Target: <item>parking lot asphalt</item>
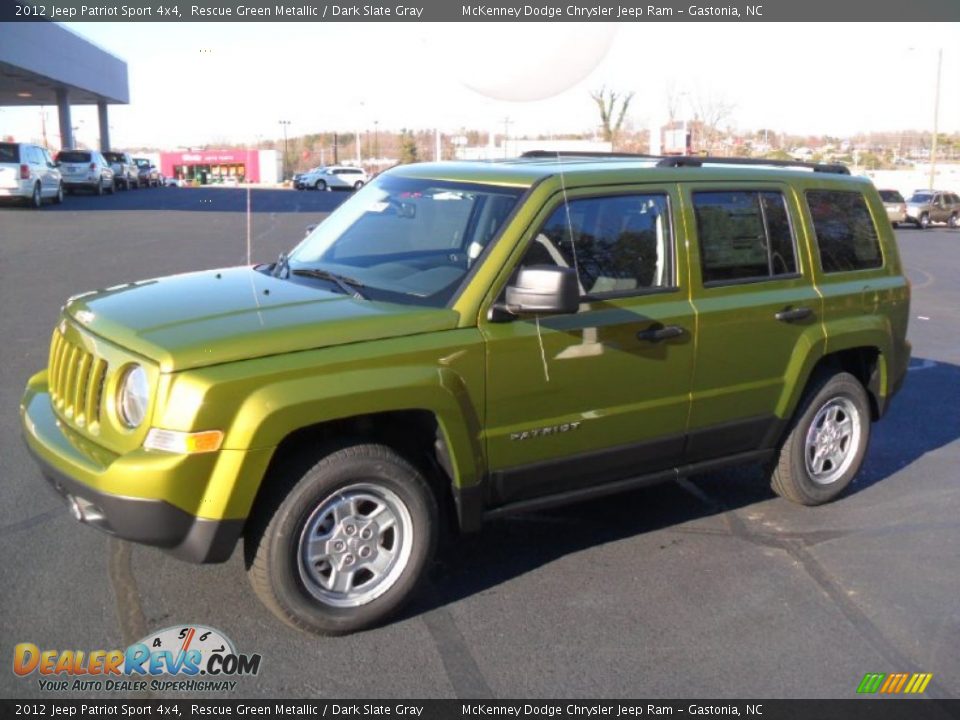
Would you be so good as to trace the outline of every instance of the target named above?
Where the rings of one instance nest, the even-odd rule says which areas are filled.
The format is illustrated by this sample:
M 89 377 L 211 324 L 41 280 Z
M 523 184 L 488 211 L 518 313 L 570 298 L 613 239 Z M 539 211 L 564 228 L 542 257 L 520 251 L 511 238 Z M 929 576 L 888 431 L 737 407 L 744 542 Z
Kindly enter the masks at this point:
M 317 638 L 285 627 L 258 603 L 249 588 L 239 550 L 225 565 L 193 566 L 146 547 L 129 545 L 77 524 L 45 484 L 21 443 L 17 405 L 27 377 L 46 364 L 50 333 L 63 300 L 72 294 L 125 281 L 247 262 L 247 191 L 243 189 L 162 189 L 130 191 L 103 198 L 76 196 L 40 211 L 0 207 L 0 697 L 51 697 L 38 688 L 36 675 L 22 680 L 9 671 L 14 644 L 30 641 L 43 648 L 96 650 L 123 647 L 152 631 L 176 624 L 199 623 L 221 629 L 243 652 L 263 655 L 260 676 L 240 680 L 235 697 L 755 697 L 852 697 L 865 672 L 933 672 L 927 697 L 960 697 L 960 488 L 960 230 L 898 230 L 901 251 L 913 288 L 910 334 L 915 357 L 905 387 L 874 432 L 865 467 L 843 499 L 819 508 L 802 508 L 772 495 L 756 468 L 731 469 L 584 504 L 491 522 L 481 533 L 444 547 L 422 598 L 386 627 L 344 638 Z M 335 193 L 254 190 L 249 193 L 251 261 L 270 261 L 347 196 Z

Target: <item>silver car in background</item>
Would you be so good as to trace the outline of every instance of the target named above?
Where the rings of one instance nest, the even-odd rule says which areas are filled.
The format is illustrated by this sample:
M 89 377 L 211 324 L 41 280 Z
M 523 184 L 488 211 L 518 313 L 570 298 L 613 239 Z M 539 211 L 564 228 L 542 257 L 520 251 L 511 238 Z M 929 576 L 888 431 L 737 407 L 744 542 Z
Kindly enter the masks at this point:
M 109 162 L 114 173 L 114 180 L 116 185 L 124 189 L 139 188 L 139 176 L 138 169 L 131 155 L 125 152 L 103 152 L 103 156 Z
M 63 187 L 60 172 L 46 149 L 36 145 L 24 143 L 0 142 L 0 199 L 8 198 L 22 200 L 30 207 L 41 208 L 44 199 L 52 199 L 56 204 L 63 201 Z
M 888 218 L 894 228 L 907 221 L 907 208 L 905 200 L 899 191 L 887 189 L 878 190 L 887 213 Z
M 952 228 L 960 227 L 960 197 L 955 193 L 931 190 L 916 190 L 907 203 L 907 220 L 915 224 L 922 229 L 926 229 L 932 222 L 946 223 Z
M 61 172 L 64 188 L 69 193 L 76 189 L 83 189 L 90 190 L 99 196 L 105 193 L 113 194 L 116 188 L 113 170 L 108 162 L 100 152 L 92 150 L 61 150 L 58 154 L 56 159 Z

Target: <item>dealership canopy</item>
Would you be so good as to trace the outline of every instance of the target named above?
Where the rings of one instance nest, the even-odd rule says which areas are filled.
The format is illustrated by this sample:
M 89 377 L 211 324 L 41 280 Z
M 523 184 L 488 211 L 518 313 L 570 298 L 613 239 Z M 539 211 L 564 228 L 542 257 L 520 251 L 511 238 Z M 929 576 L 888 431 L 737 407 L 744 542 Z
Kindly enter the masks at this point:
M 32 23 L 0 23 L 0 106 L 53 105 L 58 107 L 62 148 L 73 147 L 73 129 L 70 113 L 71 105 L 98 105 L 101 150 L 109 150 L 108 104 L 128 104 L 129 94 L 127 63 L 54 22 Z

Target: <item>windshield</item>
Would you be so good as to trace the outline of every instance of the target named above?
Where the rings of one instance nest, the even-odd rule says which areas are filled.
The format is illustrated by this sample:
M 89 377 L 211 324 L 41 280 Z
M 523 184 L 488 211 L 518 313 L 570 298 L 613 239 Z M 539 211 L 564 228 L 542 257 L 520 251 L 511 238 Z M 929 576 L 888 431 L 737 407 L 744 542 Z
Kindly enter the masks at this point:
M 133 161 L 138 167 L 143 168 L 150 166 L 150 161 L 146 159 L 137 158 Z
M 412 303 L 441 307 L 452 297 L 463 277 L 497 233 L 517 202 L 523 189 L 393 177 L 384 175 L 365 187 L 342 205 L 300 243 L 289 255 L 290 279 L 299 282 L 318 282 L 295 274 L 297 270 L 320 269 L 355 279 L 363 284 L 365 296 L 371 299 Z
M 115 163 L 119 163 L 123 162 L 123 156 L 121 153 L 109 152 L 104 152 L 103 155 L 109 162 Z
M 932 199 L 932 195 L 928 193 L 915 193 L 910 199 L 910 203 L 922 204 L 929 203 Z

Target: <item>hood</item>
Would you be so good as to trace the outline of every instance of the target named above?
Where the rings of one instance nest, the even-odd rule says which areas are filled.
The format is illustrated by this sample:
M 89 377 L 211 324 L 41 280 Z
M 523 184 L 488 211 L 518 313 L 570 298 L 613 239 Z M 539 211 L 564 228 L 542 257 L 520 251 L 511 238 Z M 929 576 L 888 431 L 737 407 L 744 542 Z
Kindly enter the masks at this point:
M 91 332 L 158 363 L 165 372 L 355 342 L 423 333 L 455 328 L 460 317 L 455 311 L 357 299 L 335 291 L 275 278 L 245 267 L 191 273 L 133 283 L 73 297 L 65 308 L 69 316 Z

